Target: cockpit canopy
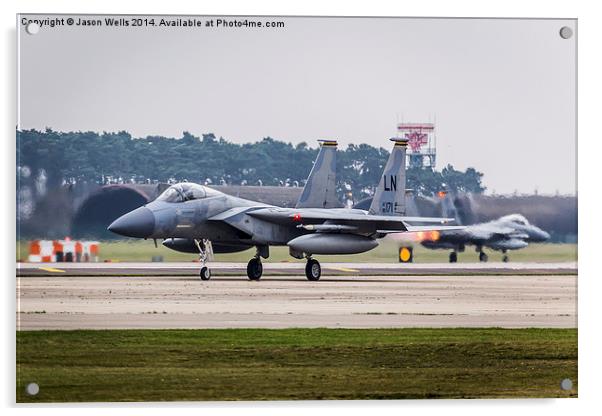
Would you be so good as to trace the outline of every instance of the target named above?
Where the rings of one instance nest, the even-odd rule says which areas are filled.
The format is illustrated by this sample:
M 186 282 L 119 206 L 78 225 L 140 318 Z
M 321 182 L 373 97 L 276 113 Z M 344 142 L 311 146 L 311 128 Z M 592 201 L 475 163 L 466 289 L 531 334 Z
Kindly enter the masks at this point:
M 523 216 L 519 214 L 511 214 L 504 217 L 503 218 L 503 219 L 514 223 L 522 226 L 526 226 L 530 224 L 529 223 L 527 219 Z
M 171 186 L 162 193 L 156 200 L 159 201 L 174 203 L 195 200 L 217 195 L 219 194 L 219 192 L 207 187 L 193 183 L 179 183 Z

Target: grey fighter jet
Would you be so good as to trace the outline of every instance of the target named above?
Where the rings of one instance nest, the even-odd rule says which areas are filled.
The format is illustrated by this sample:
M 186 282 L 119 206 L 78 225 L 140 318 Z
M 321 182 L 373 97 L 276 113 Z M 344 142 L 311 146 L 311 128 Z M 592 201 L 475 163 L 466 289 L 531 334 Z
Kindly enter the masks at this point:
M 336 152 L 338 143 L 334 140 L 318 140 L 320 147 L 317 157 L 311 170 L 301 194 L 296 204 L 296 208 L 338 208 L 341 204 L 337 201 L 336 192 Z M 176 238 L 172 238 L 162 241 L 164 246 L 175 251 L 190 253 L 199 253 L 198 249 L 193 239 Z M 209 253 L 208 259 L 211 259 L 213 253 L 226 253 L 244 251 L 252 246 L 231 246 L 214 243 L 208 243 L 206 248 Z
M 506 263 L 509 259 L 506 251 L 520 249 L 526 247 L 529 242 L 543 242 L 551 238 L 549 234 L 536 226 L 529 223 L 525 217 L 519 214 L 511 214 L 489 222 L 467 226 L 461 230 L 449 230 L 426 234 L 430 235 L 420 243 L 429 249 L 452 249 L 449 258 L 450 263 L 457 262 L 457 253 L 464 251 L 466 245 L 474 245 L 479 255 L 479 261 L 484 262 L 488 261 L 488 256 L 483 250 L 484 246 L 503 253 L 502 260 Z
M 426 230 L 433 231 L 456 230 L 464 227 L 442 225 L 454 220 L 446 218 L 405 217 L 405 166 L 407 139 L 394 138 L 394 148 L 387 163 L 369 210 L 339 208 L 307 207 L 308 202 L 300 198 L 300 206 L 293 208 L 282 208 L 227 195 L 205 186 L 191 183 L 181 183 L 171 186 L 155 200 L 120 217 L 109 226 L 109 230 L 121 235 L 140 238 L 193 240 L 201 259 L 200 278 L 207 281 L 211 275 L 206 263 L 210 241 L 215 253 L 217 248 L 239 252 L 255 245 L 257 254 L 247 264 L 247 275 L 250 280 L 260 280 L 263 270 L 261 258 L 269 258 L 269 246 L 288 246 L 290 255 L 298 259 L 307 258 L 305 273 L 308 280 L 315 281 L 321 277 L 321 266 L 313 256 L 323 254 L 354 254 L 371 250 L 378 245 L 378 239 L 392 233 Z M 327 187 L 317 187 L 325 190 L 325 198 L 329 191 Z

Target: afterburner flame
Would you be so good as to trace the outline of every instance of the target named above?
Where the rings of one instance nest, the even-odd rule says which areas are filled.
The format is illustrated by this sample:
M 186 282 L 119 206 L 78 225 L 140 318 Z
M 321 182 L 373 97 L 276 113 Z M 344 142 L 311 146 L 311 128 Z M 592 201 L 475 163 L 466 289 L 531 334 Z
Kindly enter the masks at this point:
M 440 237 L 440 232 L 438 231 L 419 231 L 421 232 L 411 233 L 413 235 L 413 239 L 417 242 L 428 241 L 438 241 Z

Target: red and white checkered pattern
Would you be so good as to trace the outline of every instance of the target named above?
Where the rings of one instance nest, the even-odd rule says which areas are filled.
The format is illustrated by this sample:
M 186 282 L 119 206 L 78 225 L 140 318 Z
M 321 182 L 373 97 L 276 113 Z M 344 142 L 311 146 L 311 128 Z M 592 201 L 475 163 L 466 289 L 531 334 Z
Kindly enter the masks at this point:
M 30 242 L 28 261 L 31 262 L 99 262 L 99 247 L 100 243 L 96 241 L 82 241 L 72 240 L 68 237 L 63 240 L 34 240 Z

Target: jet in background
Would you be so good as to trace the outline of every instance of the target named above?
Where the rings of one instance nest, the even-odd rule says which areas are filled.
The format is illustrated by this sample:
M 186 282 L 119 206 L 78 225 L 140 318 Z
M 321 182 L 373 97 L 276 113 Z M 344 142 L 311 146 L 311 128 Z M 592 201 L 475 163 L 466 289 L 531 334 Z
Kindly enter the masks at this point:
M 320 198 L 314 199 L 311 189 L 313 181 L 310 173 L 308 196 L 302 195 L 296 208 L 283 208 L 227 195 L 205 186 L 191 183 L 181 183 L 171 186 L 155 200 L 120 217 L 108 227 L 109 231 L 129 237 L 160 239 L 178 239 L 193 240 L 200 256 L 201 264 L 200 275 L 203 280 L 210 279 L 211 273 L 206 264 L 209 242 L 237 252 L 255 245 L 256 253 L 247 266 L 247 274 L 250 280 L 260 280 L 263 270 L 261 258 L 269 258 L 269 246 L 288 246 L 290 255 L 298 259 L 307 258 L 305 273 L 308 280 L 320 280 L 321 266 L 313 256 L 323 254 L 354 254 L 371 250 L 379 244 L 377 240 L 389 234 L 417 231 L 439 231 L 463 228 L 440 225 L 452 220 L 445 218 L 405 217 L 405 167 L 407 139 L 393 138 L 394 146 L 368 211 L 343 208 L 328 208 L 327 199 L 334 190 L 322 186 L 324 199 Z M 316 181 L 323 172 L 318 166 L 314 166 Z M 317 201 L 323 207 L 310 207 Z M 415 223 L 431 224 L 422 226 Z
M 457 252 L 464 252 L 466 245 L 473 245 L 479 254 L 479 260 L 485 263 L 488 259 L 488 255 L 483 251 L 484 247 L 503 252 L 502 260 L 506 263 L 509 259 L 506 251 L 522 249 L 527 246 L 529 242 L 543 242 L 551 238 L 549 234 L 536 226 L 529 223 L 525 217 L 519 214 L 511 214 L 492 221 L 468 226 L 460 230 L 447 230 L 423 234 L 421 244 L 430 249 L 450 249 L 449 262 L 457 262 Z

